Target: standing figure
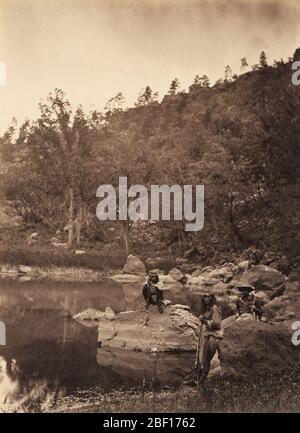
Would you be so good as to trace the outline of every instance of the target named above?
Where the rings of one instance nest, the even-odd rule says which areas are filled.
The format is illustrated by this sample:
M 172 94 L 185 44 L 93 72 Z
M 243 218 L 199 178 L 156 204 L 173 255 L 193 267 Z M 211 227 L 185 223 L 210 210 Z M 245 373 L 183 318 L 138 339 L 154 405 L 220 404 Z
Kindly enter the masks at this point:
M 200 390 L 204 388 L 204 383 L 209 373 L 211 362 L 217 351 L 220 360 L 221 358 L 221 352 L 220 343 L 223 338 L 223 332 L 221 328 L 221 313 L 214 294 L 210 293 L 206 293 L 202 295 L 201 306 L 201 314 L 199 318 L 200 322 L 200 335 L 202 331 L 202 338 L 200 337 L 198 346 L 196 363 L 197 371 L 197 377 L 198 387 Z

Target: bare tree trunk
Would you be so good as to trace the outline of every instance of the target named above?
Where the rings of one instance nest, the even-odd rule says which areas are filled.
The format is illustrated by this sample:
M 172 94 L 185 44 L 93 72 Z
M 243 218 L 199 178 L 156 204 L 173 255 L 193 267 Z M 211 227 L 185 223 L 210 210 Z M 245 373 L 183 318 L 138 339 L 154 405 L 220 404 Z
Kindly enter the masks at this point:
M 83 213 L 82 204 L 81 204 L 78 217 L 77 232 L 77 234 L 76 245 L 79 246 L 81 241 L 81 236 L 82 220 Z
M 129 232 L 129 228 L 128 221 L 125 221 L 121 223 L 122 231 L 123 238 L 124 240 L 126 255 L 128 256 L 130 252 Z
M 230 193 L 229 199 L 230 197 L 229 216 L 229 220 L 232 232 L 234 236 L 242 246 L 244 243 L 244 239 L 239 229 L 235 223 L 233 213 L 233 198 L 231 194 Z M 235 246 L 236 248 L 236 245 Z
M 68 241 L 67 245 L 70 250 L 73 246 L 74 236 L 74 223 L 73 225 L 74 217 L 74 192 L 72 187 L 70 187 L 69 190 L 70 202 L 69 209 L 69 213 L 68 232 Z
M 212 215 L 212 222 L 214 233 L 216 239 L 219 240 L 218 230 L 218 226 L 217 224 L 215 215 Z

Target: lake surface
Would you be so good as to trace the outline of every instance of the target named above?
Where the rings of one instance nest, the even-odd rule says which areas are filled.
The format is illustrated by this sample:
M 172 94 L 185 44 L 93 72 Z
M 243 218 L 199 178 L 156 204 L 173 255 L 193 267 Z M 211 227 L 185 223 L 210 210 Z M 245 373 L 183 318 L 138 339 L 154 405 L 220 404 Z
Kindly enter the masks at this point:
M 125 352 L 113 353 L 97 348 L 97 326 L 91 327 L 84 326 L 72 319 L 72 315 L 91 307 L 102 310 L 108 305 L 116 312 L 134 309 L 143 304 L 140 285 L 134 284 L 120 284 L 110 280 L 104 280 L 100 283 L 58 282 L 45 280 L 33 281 L 21 281 L 0 279 L 0 320 L 6 324 L 6 346 L 0 346 L 0 404 L 22 398 L 50 393 L 81 402 L 89 402 L 101 392 L 124 389 L 137 386 L 176 385 L 191 367 L 194 361 L 192 354 L 174 355 L 150 355 Z M 197 299 L 188 298 L 181 291 L 176 294 L 169 294 L 168 298 L 175 302 L 186 303 L 197 309 Z

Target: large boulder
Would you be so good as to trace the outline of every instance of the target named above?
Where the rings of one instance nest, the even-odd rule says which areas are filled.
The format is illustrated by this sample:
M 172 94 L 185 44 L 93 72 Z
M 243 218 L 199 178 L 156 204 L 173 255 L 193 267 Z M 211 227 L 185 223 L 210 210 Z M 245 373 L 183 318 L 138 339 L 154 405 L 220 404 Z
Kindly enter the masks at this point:
M 279 289 L 285 285 L 286 277 L 277 270 L 272 268 L 265 265 L 257 265 L 252 267 L 248 270 L 244 272 L 240 280 L 241 284 L 248 284 L 253 286 L 256 288 L 267 292 L 268 291 L 275 292 Z
M 194 351 L 196 347 L 196 335 L 198 328 L 198 320 L 190 311 L 189 306 L 179 305 L 171 305 L 166 307 L 164 313 L 159 313 L 156 306 L 150 306 L 149 311 L 149 319 L 146 321 L 146 313 L 145 309 L 120 313 L 110 319 L 102 318 L 99 323 L 98 336 L 98 341 L 102 348 L 114 349 L 121 348 L 128 350 L 134 350 L 148 352 L 157 351 L 162 352 L 183 351 Z
M 174 280 L 179 282 L 183 280 L 184 276 L 183 272 L 177 268 L 174 268 L 170 270 L 168 274 Z
M 246 320 L 236 320 L 227 327 L 224 331 L 224 338 L 221 344 L 222 351 L 221 362 L 221 373 L 238 376 L 245 376 L 249 377 L 260 370 L 280 371 L 286 368 L 296 366 L 297 364 L 297 354 L 295 348 L 291 343 L 291 330 L 287 327 L 258 321 Z
M 199 325 L 198 319 L 191 313 L 189 307 L 184 305 L 167 306 L 164 313 L 159 313 L 156 306 L 150 306 L 149 319 L 147 323 L 145 309 L 120 313 L 112 317 L 101 317 L 99 322 L 98 335 L 99 348 L 98 355 L 98 362 L 117 369 L 124 362 L 134 376 L 134 369 L 143 371 L 148 369 L 150 376 L 158 368 L 157 359 L 141 357 L 139 362 L 134 353 L 138 352 L 144 354 L 163 356 L 172 353 L 179 357 L 179 352 L 190 356 L 185 362 L 188 370 L 192 368 L 193 361 L 196 348 Z M 232 315 L 223 320 L 224 338 L 220 342 L 221 353 L 220 360 L 216 353 L 211 366 L 210 375 L 218 374 L 249 377 L 260 371 L 278 371 L 297 365 L 297 354 L 296 347 L 291 344 L 291 326 L 281 323 L 268 323 L 250 320 L 236 320 L 236 316 Z M 170 367 L 170 375 L 176 375 L 176 363 Z
M 220 282 L 220 280 L 218 278 L 214 277 L 210 277 L 206 279 L 205 280 L 206 286 L 210 287 L 210 288 L 214 286 Z
M 216 279 L 225 283 L 227 283 L 232 280 L 233 277 L 235 272 L 237 272 L 238 268 L 239 267 L 231 263 L 228 263 L 225 267 L 225 265 L 219 268 L 216 268 L 208 272 L 203 273 L 203 276 L 205 276 L 209 282 L 209 280 L 214 280 Z
M 196 269 L 196 270 L 192 272 L 191 277 L 197 277 L 201 275 L 202 271 L 200 269 Z
M 185 274 L 190 274 L 194 272 L 198 267 L 198 265 L 196 264 L 188 263 L 184 263 L 178 266 L 178 268 Z
M 23 265 L 19 265 L 18 269 L 20 274 L 27 274 L 32 272 L 32 268 L 29 266 Z
M 299 281 L 300 283 L 300 265 L 297 265 L 292 271 L 289 275 L 289 281 L 293 282 L 295 281 Z
M 292 301 L 289 297 L 285 295 L 286 296 L 281 296 L 274 299 L 267 303 L 264 307 L 264 314 L 269 322 L 282 322 L 294 319 L 296 318 L 296 314 L 294 310 Z
M 201 275 L 197 276 L 193 276 L 193 275 L 189 277 L 187 281 L 187 286 L 193 289 L 196 287 L 197 287 L 202 290 L 202 289 L 205 290 L 206 286 L 206 279 Z
M 249 260 L 245 260 L 238 263 L 238 268 L 244 271 L 248 269 L 249 267 Z
M 215 268 L 211 267 L 206 267 L 201 270 L 198 269 L 194 271 L 187 281 L 187 285 L 192 289 L 190 290 L 195 290 L 195 286 L 198 286 L 197 291 L 203 291 L 203 289 L 214 290 L 213 288 L 215 286 L 217 291 L 221 287 L 224 288 L 226 284 L 232 281 L 235 274 L 239 273 L 239 267 L 232 263 L 227 263 Z M 216 284 L 217 285 L 220 284 L 220 286 L 216 288 Z
M 123 270 L 124 274 L 144 275 L 146 274 L 146 269 L 144 263 L 137 257 L 131 254 L 127 257 L 126 265 L 125 263 Z
M 162 268 L 164 269 L 168 263 L 169 262 L 168 259 L 167 259 L 163 257 L 159 257 L 155 258 L 147 258 L 145 261 L 146 268 L 149 270 L 152 269 L 158 268 Z
M 296 281 L 292 282 L 288 281 L 285 285 L 285 293 L 289 295 L 299 295 L 300 293 L 300 281 Z
M 229 289 L 229 285 L 221 281 L 211 287 L 211 290 L 216 296 L 221 295 L 225 295 Z
M 286 282 L 286 289 L 284 295 L 277 297 L 264 305 L 264 314 L 269 322 L 290 322 L 295 321 L 299 317 L 300 307 L 300 283 L 296 282 Z
M 182 285 L 175 280 L 172 276 L 168 274 L 169 275 L 159 275 L 159 281 L 164 284 L 171 285 L 176 285 L 182 287 Z

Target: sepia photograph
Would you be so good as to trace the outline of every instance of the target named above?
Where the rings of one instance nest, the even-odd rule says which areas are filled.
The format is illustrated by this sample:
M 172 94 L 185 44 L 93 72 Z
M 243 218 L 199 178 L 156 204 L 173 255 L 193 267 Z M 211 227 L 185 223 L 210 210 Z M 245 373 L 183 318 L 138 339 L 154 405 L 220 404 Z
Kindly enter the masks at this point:
M 0 0 L 0 414 L 48 414 L 52 420 L 58 414 L 98 414 L 97 429 L 199 429 L 203 414 L 255 414 L 300 413 L 300 2 L 296 0 Z

